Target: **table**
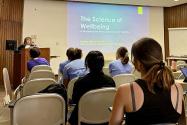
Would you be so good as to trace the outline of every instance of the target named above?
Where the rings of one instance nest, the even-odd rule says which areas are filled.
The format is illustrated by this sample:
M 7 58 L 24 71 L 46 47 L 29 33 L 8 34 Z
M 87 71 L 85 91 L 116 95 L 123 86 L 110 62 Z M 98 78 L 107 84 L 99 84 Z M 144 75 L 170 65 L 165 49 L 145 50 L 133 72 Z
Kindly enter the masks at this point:
M 178 60 L 187 61 L 187 57 L 174 56 L 171 56 L 166 58 L 167 60 L 168 67 L 169 66 L 171 66 L 171 61 L 174 60 Z

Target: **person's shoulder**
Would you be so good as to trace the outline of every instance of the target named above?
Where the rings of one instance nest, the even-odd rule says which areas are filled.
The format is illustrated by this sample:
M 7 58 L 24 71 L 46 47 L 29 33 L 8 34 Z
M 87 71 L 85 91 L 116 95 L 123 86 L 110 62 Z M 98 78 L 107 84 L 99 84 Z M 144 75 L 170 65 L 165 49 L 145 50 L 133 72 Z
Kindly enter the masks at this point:
M 70 62 L 65 66 L 69 65 L 67 66 L 73 65 L 77 63 L 77 60 L 73 60 Z
M 75 61 L 74 59 L 74 63 L 79 63 L 80 64 L 84 63 L 84 60 L 80 59 L 76 59 Z
M 113 60 L 113 61 L 109 63 L 109 68 L 115 67 L 119 62 L 118 60 Z
M 90 78 L 90 73 L 89 73 L 84 76 L 79 77 L 77 81 L 77 82 L 81 82 L 82 83 L 87 82 Z
M 28 64 L 32 63 L 34 61 L 32 60 L 28 60 L 27 63 Z
M 134 66 L 132 62 L 130 61 L 129 60 L 127 64 L 131 66 Z
M 105 74 L 103 75 L 103 79 L 104 79 L 109 83 L 113 84 L 113 86 L 115 86 L 115 82 L 112 77 Z
M 121 64 L 121 61 L 119 60 L 115 60 L 111 62 L 110 65 L 114 66 L 117 65 Z
M 81 83 L 89 84 L 90 82 L 91 81 L 92 81 L 94 77 L 93 76 L 91 73 L 88 73 L 83 76 L 79 77 L 79 79 L 77 81 Z
M 46 58 L 41 57 L 36 60 L 38 60 L 48 62 Z
M 108 79 L 112 79 L 112 77 L 108 75 L 104 74 L 103 73 L 103 77 L 107 78 Z
M 121 62 L 118 60 L 114 60 L 109 63 L 110 64 L 115 64 Z
M 130 89 L 130 83 L 125 83 L 127 84 L 123 84 L 118 87 L 116 93 L 117 100 L 120 101 L 121 104 L 123 102 L 124 104 L 127 100 L 128 103 L 128 101 L 130 98 L 129 97 L 131 96 L 129 96 L 131 92 Z
M 133 86 L 136 84 L 133 83 L 124 83 L 126 84 L 121 84 L 118 88 L 117 90 L 122 93 L 127 92 L 130 90 L 130 84 L 133 84 Z
M 76 80 L 75 85 L 74 83 L 75 88 L 81 88 L 83 85 L 84 87 L 87 80 L 87 77 L 85 75 L 84 77 L 80 77 Z
M 69 63 L 71 62 L 68 60 L 66 60 L 62 62 L 61 61 L 60 66 L 64 66 Z
M 28 60 L 27 64 L 28 63 L 33 63 L 34 61 L 35 60 L 32 59 Z
M 39 58 L 35 58 L 35 60 L 46 60 L 46 59 L 42 57 L 37 57 Z
M 18 50 L 22 50 L 21 49 L 25 48 L 26 45 L 25 44 L 21 44 L 18 48 Z
M 65 67 L 72 67 L 70 66 L 75 65 L 76 61 L 74 60 L 70 61 L 68 61 L 70 62 L 66 64 Z
M 80 59 L 75 59 L 77 60 L 74 60 L 67 64 L 66 66 L 73 69 L 75 68 L 76 70 L 79 66 L 80 67 L 84 66 L 84 61 Z
M 174 84 L 170 87 L 175 88 L 175 86 L 178 88 L 179 92 L 183 92 L 183 88 L 181 84 L 182 83 L 176 83 Z
M 64 66 L 65 71 L 66 70 L 74 69 L 74 68 L 77 64 L 74 62 L 72 61 L 68 63 Z

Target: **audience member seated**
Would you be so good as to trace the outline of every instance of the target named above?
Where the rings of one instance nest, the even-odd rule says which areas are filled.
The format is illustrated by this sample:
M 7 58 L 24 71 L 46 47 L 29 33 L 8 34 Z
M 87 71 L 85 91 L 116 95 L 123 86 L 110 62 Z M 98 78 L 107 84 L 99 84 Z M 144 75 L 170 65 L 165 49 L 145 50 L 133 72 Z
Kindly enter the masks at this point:
M 177 123 L 181 114 L 182 110 L 182 106 L 183 90 L 180 84 L 174 83 L 174 78 L 171 70 L 167 67 L 163 61 L 162 49 L 159 43 L 153 39 L 149 38 L 142 38 L 133 44 L 131 52 L 133 60 L 135 67 L 141 74 L 141 78 L 132 83 L 122 85 L 118 88 L 113 106 L 112 114 L 109 125 L 120 125 L 124 118 L 124 113 L 126 116 L 125 124 L 129 125 L 141 125 L 171 123 Z
M 68 60 L 64 61 L 65 62 L 60 63 L 59 67 L 59 71 L 62 75 L 63 73 L 63 72 L 65 65 L 72 61 L 73 60 L 74 52 L 74 48 L 68 48 L 66 52 L 66 56 L 68 57 Z
M 40 55 L 40 49 L 37 47 L 32 47 L 29 52 L 30 54 L 31 59 L 27 62 L 27 67 L 28 71 L 31 71 L 32 68 L 37 65 L 49 65 L 49 62 L 44 58 L 39 57 Z
M 63 83 L 67 89 L 67 86 L 70 80 L 71 80 L 76 77 L 83 76 L 87 73 L 86 70 L 84 63 L 84 62 L 85 61 L 81 60 L 82 54 L 82 50 L 78 48 L 75 48 L 74 51 L 74 55 L 72 61 L 66 65 L 65 65 L 63 73 Z
M 118 49 L 116 53 L 116 60 L 112 61 L 109 65 L 109 72 L 112 77 L 119 74 L 123 74 L 127 73 L 128 74 L 132 73 L 132 72 L 134 68 L 134 67 L 129 61 L 128 51 L 125 47 L 122 47 L 118 48 Z
M 108 76 L 103 73 L 102 69 L 104 65 L 104 58 L 102 53 L 98 51 L 90 51 L 86 57 L 85 62 L 86 68 L 88 68 L 90 72 L 91 73 L 89 73 L 83 77 L 80 77 L 75 83 L 73 91 L 72 100 L 73 103 L 76 104 L 76 105 L 73 111 L 69 120 L 69 123 L 72 125 L 77 125 L 78 123 L 78 103 L 82 95 L 89 91 L 94 89 L 98 89 L 104 87 L 115 87 L 115 84 L 112 78 Z M 91 106 L 90 108 L 92 108 Z

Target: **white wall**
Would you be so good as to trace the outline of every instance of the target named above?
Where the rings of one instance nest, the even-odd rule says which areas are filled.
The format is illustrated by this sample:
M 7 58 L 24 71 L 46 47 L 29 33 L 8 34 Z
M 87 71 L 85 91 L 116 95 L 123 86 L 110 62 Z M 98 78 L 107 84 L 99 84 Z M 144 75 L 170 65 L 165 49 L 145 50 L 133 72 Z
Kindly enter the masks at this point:
M 27 36 L 31 36 L 36 44 L 40 47 L 49 47 L 51 52 L 51 56 L 62 56 L 56 59 L 51 59 L 51 65 L 53 68 L 55 72 L 57 72 L 58 66 L 62 59 L 62 58 L 65 59 L 66 43 L 67 43 L 66 36 L 66 23 L 66 7 L 63 1 L 53 1 L 33 0 L 25 0 L 24 2 L 24 6 L 23 27 L 23 38 Z
M 67 48 L 67 38 L 66 15 L 66 2 L 62 1 L 44 0 L 26 0 L 24 1 L 23 32 L 23 38 L 27 36 L 31 36 L 39 47 L 50 47 L 51 49 L 51 55 L 60 56 L 59 58 L 51 60 L 51 64 L 55 72 L 57 72 L 58 66 L 60 62 L 66 58 L 65 53 L 65 52 Z M 163 8 L 159 7 L 151 7 L 150 12 L 150 23 L 149 21 L 150 27 L 150 32 L 149 37 L 152 37 L 158 41 L 159 41 L 162 46 L 164 52 L 164 33 Z M 108 55 L 104 55 L 106 60 L 109 59 L 107 60 L 115 59 L 115 53 Z

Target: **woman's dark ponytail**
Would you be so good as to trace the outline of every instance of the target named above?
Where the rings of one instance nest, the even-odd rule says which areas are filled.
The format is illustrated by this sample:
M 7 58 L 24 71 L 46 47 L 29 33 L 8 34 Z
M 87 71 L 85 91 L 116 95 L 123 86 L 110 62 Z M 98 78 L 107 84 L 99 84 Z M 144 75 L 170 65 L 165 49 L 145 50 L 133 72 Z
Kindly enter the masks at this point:
M 151 38 L 142 38 L 133 44 L 131 51 L 132 57 L 135 60 L 139 61 L 142 65 L 143 71 L 141 72 L 144 72 L 144 75 L 142 79 L 144 79 L 147 83 L 148 88 L 150 92 L 154 93 L 158 90 L 168 90 L 170 89 L 172 84 L 174 84 L 174 78 L 171 70 L 167 67 L 163 61 L 163 58 L 162 49 L 159 43 L 153 39 Z
M 122 64 L 127 64 L 129 60 L 128 52 L 127 48 L 123 47 L 119 47 L 121 48 L 118 48 L 117 53 L 116 53 L 118 58 L 120 58 Z
M 161 62 L 154 65 L 150 69 L 144 77 L 143 79 L 145 79 L 147 81 L 148 85 L 148 89 L 153 93 L 154 93 L 158 90 L 166 90 L 170 89 L 170 87 L 173 83 L 174 85 L 174 78 L 171 70 L 166 66 L 164 65 L 166 64 L 162 62 L 164 61 L 159 61 Z

